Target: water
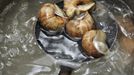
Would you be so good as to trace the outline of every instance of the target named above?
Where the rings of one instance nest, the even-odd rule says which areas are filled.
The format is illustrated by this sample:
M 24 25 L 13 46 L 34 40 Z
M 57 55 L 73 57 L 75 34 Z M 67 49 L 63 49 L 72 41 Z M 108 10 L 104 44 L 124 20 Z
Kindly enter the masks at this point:
M 50 2 L 50 0 L 24 0 L 18 1 L 20 0 L 15 0 L 7 6 L 6 7 L 2 13 L 0 13 L 0 75 L 57 75 L 59 71 L 60 70 L 58 65 L 56 65 L 56 62 L 60 62 L 60 60 L 58 61 L 57 61 L 50 56 L 45 54 L 44 52 L 38 45 L 36 42 L 34 35 L 34 26 L 37 19 L 36 17 L 41 3 L 48 1 Z M 72 75 L 118 75 L 122 75 L 133 74 L 133 68 L 133 63 L 129 63 L 129 54 L 124 54 L 119 47 L 120 46 L 116 46 L 116 49 L 112 56 L 108 59 L 103 58 L 97 62 L 98 60 L 90 62 L 81 63 L 80 68 L 75 69 Z M 120 9 L 118 8 L 118 10 L 122 10 Z M 127 12 L 125 13 L 129 13 L 131 12 Z M 65 63 L 63 62 L 61 62 L 61 63 Z M 128 73 L 131 72 L 132 72 L 132 73 Z
M 0 15 L 0 75 L 41 75 L 45 73 L 45 75 L 52 75 L 56 74 L 56 71 L 58 71 L 54 64 L 52 59 L 43 52 L 38 46 L 34 37 L 34 33 L 33 28 L 34 30 L 34 24 L 36 20 L 37 12 L 41 2 L 43 2 L 44 1 L 39 1 L 33 0 L 29 1 L 25 0 L 17 1 L 17 0 L 12 3 L 9 4 Z

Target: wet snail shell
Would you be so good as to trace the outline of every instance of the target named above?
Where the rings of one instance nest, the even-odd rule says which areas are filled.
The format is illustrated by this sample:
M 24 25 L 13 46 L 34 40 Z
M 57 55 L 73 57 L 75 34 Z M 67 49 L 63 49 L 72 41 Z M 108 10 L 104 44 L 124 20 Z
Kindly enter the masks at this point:
M 81 38 L 83 35 L 84 34 L 88 31 L 92 30 L 94 27 L 93 22 L 94 24 L 94 22 L 91 16 L 88 12 L 84 12 L 86 13 L 82 13 L 81 15 L 77 16 L 72 20 L 71 20 L 66 24 L 65 28 L 68 35 L 73 38 Z
M 108 50 L 108 47 L 105 41 L 106 41 L 106 35 L 103 31 L 99 30 L 92 30 L 87 32 L 86 32 L 83 37 L 82 40 L 82 46 L 86 53 L 86 54 L 95 58 L 98 58 L 104 56 L 106 53 L 107 55 Z
M 64 12 L 55 4 L 50 3 L 46 3 L 45 5 L 44 3 L 39 11 L 39 16 L 38 14 L 39 22 L 40 20 L 42 27 L 43 25 L 43 28 L 54 31 L 60 30 L 63 29 L 61 28 L 65 26 L 64 25 L 66 22 L 66 17 Z

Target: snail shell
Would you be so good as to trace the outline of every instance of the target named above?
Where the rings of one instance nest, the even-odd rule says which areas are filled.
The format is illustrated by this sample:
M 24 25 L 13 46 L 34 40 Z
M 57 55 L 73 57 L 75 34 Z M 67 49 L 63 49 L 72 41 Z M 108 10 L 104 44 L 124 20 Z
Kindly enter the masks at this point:
M 88 31 L 94 28 L 93 22 L 94 24 L 94 22 L 91 16 L 88 12 L 86 12 L 82 14 L 78 16 L 77 16 L 72 20 L 69 21 L 66 25 L 66 31 L 69 36 L 75 38 L 81 38 L 83 35 L 84 34 Z
M 63 11 L 55 4 L 49 3 L 45 3 L 47 4 L 43 4 L 39 12 L 39 16 L 38 16 L 41 23 L 44 28 L 55 31 L 61 29 L 64 25 L 66 21 L 65 15 Z
M 107 45 L 105 41 L 106 41 L 106 35 L 103 31 L 99 30 L 93 30 L 86 32 L 83 37 L 82 40 L 82 46 L 86 53 L 87 54 L 90 56 L 95 57 L 93 58 L 98 58 L 103 56 L 107 53 L 108 49 Z

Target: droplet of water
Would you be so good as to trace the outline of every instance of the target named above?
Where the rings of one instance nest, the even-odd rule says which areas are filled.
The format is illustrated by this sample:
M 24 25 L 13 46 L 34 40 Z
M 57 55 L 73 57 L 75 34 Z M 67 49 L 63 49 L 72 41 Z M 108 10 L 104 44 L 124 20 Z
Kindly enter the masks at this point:
M 8 51 L 8 52 L 10 56 L 10 57 L 14 57 L 18 55 L 19 55 L 19 49 L 17 48 L 18 49 L 12 48 Z
M 23 50 L 26 52 L 28 51 L 27 46 L 26 45 L 22 45 Z

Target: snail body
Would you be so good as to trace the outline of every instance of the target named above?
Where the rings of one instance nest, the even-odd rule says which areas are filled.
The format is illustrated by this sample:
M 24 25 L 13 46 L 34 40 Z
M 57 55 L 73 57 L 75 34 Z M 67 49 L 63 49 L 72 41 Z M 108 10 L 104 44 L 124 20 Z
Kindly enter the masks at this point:
M 73 17 L 75 13 L 76 13 L 78 16 L 81 12 L 86 11 L 92 8 L 95 4 L 92 0 L 64 0 L 64 9 L 68 17 Z

